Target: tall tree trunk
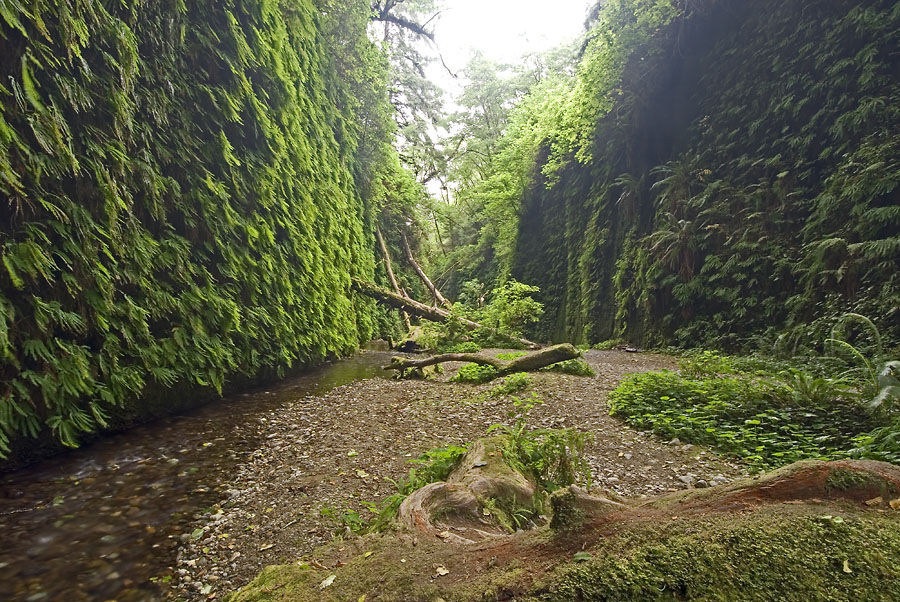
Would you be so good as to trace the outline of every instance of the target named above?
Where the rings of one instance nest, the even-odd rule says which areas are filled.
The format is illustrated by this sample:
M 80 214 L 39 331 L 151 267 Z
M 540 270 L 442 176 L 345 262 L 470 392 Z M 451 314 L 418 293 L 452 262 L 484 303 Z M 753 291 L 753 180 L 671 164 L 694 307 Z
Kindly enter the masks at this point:
M 394 291 L 399 295 L 403 295 L 403 291 L 399 286 L 398 282 L 392 269 L 391 259 L 382 234 L 379 227 L 376 224 L 375 231 L 375 235 L 383 256 L 388 277 Z M 401 315 L 408 333 L 412 329 L 409 314 L 405 311 L 401 309 Z

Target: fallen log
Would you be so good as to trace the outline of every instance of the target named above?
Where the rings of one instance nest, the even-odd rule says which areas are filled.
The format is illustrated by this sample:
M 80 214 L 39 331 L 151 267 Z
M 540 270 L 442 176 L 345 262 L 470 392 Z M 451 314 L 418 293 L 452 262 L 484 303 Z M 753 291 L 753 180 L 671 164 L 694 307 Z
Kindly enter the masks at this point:
M 431 292 L 436 305 L 439 304 L 448 309 L 452 308 L 452 303 L 447 299 L 443 295 L 428 277 L 423 270 L 414 257 L 405 232 L 402 232 L 402 240 L 407 260 L 413 268 L 426 287 Z
M 441 354 L 421 359 L 411 359 L 403 357 L 394 357 L 389 365 L 384 366 L 384 370 L 404 370 L 412 368 L 422 368 L 444 362 L 465 362 L 491 366 L 497 369 L 499 376 L 520 372 L 535 371 L 558 362 L 574 359 L 580 356 L 580 352 L 571 344 L 565 343 L 542 349 L 521 357 L 506 361 L 480 353 L 451 353 Z
M 376 224 L 375 231 L 375 235 L 383 257 L 386 271 L 390 282 L 394 290 L 397 294 L 402 294 L 402 290 L 399 285 L 392 268 L 390 255 L 379 227 Z M 401 315 L 405 325 L 408 333 L 412 328 L 409 315 L 406 311 L 401 311 Z
M 405 296 L 394 293 L 369 282 L 353 279 L 352 288 L 358 292 L 373 298 L 378 302 L 434 322 L 444 322 L 455 320 L 468 330 L 481 329 L 493 335 L 516 343 L 532 350 L 541 349 L 540 345 L 523 338 L 510 336 L 490 328 L 485 327 L 478 323 L 461 317 L 454 316 L 447 310 L 427 305 Z

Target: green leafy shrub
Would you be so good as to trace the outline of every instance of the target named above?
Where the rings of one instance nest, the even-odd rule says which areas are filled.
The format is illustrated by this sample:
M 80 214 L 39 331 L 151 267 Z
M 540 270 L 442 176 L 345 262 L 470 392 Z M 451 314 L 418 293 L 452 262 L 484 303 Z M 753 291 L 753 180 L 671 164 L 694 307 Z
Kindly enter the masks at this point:
M 789 402 L 793 397 L 781 384 L 748 378 L 732 377 L 689 379 L 670 371 L 644 373 L 628 377 L 610 396 L 610 412 L 637 428 L 650 430 L 661 436 L 706 445 L 737 456 L 757 468 L 765 469 L 804 459 L 841 457 L 852 445 L 852 437 L 873 427 L 873 420 L 855 403 L 832 403 L 820 408 L 807 403 L 795 404 Z
M 526 373 L 514 373 L 505 377 L 502 382 L 491 389 L 490 396 L 497 397 L 514 394 L 523 391 L 529 387 L 531 383 L 530 376 Z
M 820 377 L 798 369 L 791 369 L 782 373 L 783 385 L 778 389 L 774 389 L 776 398 L 786 404 L 791 404 L 798 407 L 809 407 L 826 408 L 839 404 L 844 404 L 857 398 L 855 392 L 850 388 L 850 384 L 845 379 L 832 379 Z
M 571 359 L 553 364 L 542 369 L 543 370 L 563 373 L 577 376 L 594 377 L 595 373 L 588 363 L 581 359 Z
M 481 351 L 481 347 L 476 343 L 472 341 L 456 343 L 445 347 L 440 347 L 436 350 L 442 353 L 476 353 Z
M 453 318 L 471 319 L 474 317 L 470 309 L 459 303 L 454 303 L 450 310 L 451 319 L 441 322 L 423 321 L 421 328 L 422 332 L 417 341 L 423 348 L 444 352 L 453 352 L 448 350 L 461 346 L 465 349 L 474 349 L 478 352 L 482 345 L 475 340 L 475 335 L 464 327 L 459 320 Z
M 511 352 L 497 353 L 496 358 L 501 360 L 508 361 L 516 359 L 524 356 L 528 353 L 519 351 L 514 351 L 516 352 Z
M 849 452 L 852 457 L 877 460 L 900 464 L 900 418 L 895 418 L 890 424 L 874 429 L 870 432 L 859 435 L 853 439 L 855 447 Z
M 595 344 L 590 348 L 597 350 L 610 350 L 626 343 L 621 339 L 609 339 Z
M 720 374 L 732 374 L 736 372 L 735 367 L 730 357 L 722 355 L 718 352 L 710 350 L 689 350 L 678 360 L 679 372 L 688 378 L 697 378 L 714 377 Z
M 485 365 L 470 363 L 462 366 L 458 371 L 451 379 L 452 382 L 472 383 L 477 384 L 488 382 L 496 378 L 498 373 L 497 369 L 489 365 Z
M 590 489 L 591 477 L 590 467 L 583 455 L 585 446 L 591 439 L 591 434 L 571 429 L 531 429 L 528 424 L 528 417 L 532 409 L 544 401 L 533 397 L 526 399 L 515 399 L 509 415 L 514 420 L 512 425 L 495 424 L 489 428 L 488 433 L 498 431 L 508 436 L 507 452 L 504 457 L 510 466 L 533 478 L 538 486 L 549 492 L 578 483 Z

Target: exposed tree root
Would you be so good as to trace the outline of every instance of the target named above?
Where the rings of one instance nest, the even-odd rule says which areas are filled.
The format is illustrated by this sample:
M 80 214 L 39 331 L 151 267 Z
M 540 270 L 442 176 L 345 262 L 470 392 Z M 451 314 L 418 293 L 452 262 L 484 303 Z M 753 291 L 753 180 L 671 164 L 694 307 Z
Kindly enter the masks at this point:
M 475 441 L 459 465 L 445 482 L 432 483 L 410 494 L 401 505 L 397 521 L 411 529 L 441 537 L 447 541 L 459 543 L 468 543 L 507 534 L 499 517 L 485 513 L 485 502 L 494 505 L 493 513 L 524 509 L 530 512 L 538 510 L 541 504 L 537 488 L 529 479 L 509 466 L 503 459 L 503 436 Z
M 442 483 L 433 483 L 411 494 L 400 507 L 399 522 L 406 529 L 342 542 L 325 547 L 318 556 L 321 568 L 271 567 L 233 599 L 237 602 L 272 600 L 273 586 L 285 588 L 273 598 L 293 602 L 353 600 L 370 597 L 397 602 L 493 600 L 589 601 L 706 600 L 833 600 L 888 599 L 900 572 L 900 467 L 873 461 L 799 462 L 774 472 L 733 484 L 676 493 L 635 505 L 572 487 L 555 492 L 550 499 L 553 514 L 550 526 L 512 534 L 484 511 L 495 506 L 545 508 L 543 492 L 504 462 L 501 437 L 476 441 L 458 468 Z

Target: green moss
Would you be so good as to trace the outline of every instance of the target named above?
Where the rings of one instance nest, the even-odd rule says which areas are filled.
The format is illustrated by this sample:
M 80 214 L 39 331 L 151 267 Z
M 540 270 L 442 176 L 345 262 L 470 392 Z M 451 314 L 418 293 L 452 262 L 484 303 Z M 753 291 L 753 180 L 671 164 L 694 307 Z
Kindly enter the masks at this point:
M 854 490 L 876 492 L 886 496 L 896 493 L 894 484 L 887 481 L 871 473 L 866 473 L 843 469 L 835 469 L 830 471 L 826 481 L 826 490 L 850 491 Z
M 344 559 L 348 565 L 330 572 L 292 565 L 268 568 L 252 583 L 232 598 L 232 602 L 283 600 L 291 602 L 356 600 L 365 593 L 368 598 L 390 601 L 432 601 L 438 596 L 449 602 L 466 602 L 498 598 L 552 602 L 660 601 L 685 600 L 833 602 L 892 599 L 892 586 L 900 577 L 900 520 L 896 517 L 839 505 L 778 505 L 743 514 L 723 513 L 674 519 L 670 514 L 648 522 L 624 522 L 602 537 L 572 530 L 565 541 L 584 541 L 592 559 L 575 563 L 571 548 L 554 546 L 546 528 L 517 536 L 501 549 L 520 551 L 516 559 L 486 558 L 476 571 L 463 563 L 470 551 L 420 538 L 416 547 L 403 535 L 369 537 L 328 545 L 320 556 Z M 451 571 L 449 578 L 432 578 L 435 566 L 445 566 Z M 320 591 L 317 585 L 331 574 L 337 575 L 333 586 Z
M 584 511 L 576 502 L 576 495 L 568 488 L 556 491 L 552 495 L 550 500 L 553 512 L 550 527 L 555 531 L 564 533 L 576 531 L 582 527 L 586 516 Z
M 900 577 L 900 544 L 896 538 L 900 533 L 900 524 L 894 517 L 862 516 L 851 510 L 846 511 L 841 522 L 822 516 L 813 508 L 797 511 L 774 507 L 747 516 L 737 517 L 726 515 L 694 521 L 675 520 L 616 538 L 619 549 L 613 552 L 611 542 L 590 550 L 595 558 L 582 564 L 570 565 L 546 577 L 540 589 L 546 590 L 534 598 L 546 602 L 578 599 L 587 601 L 640 600 L 742 600 L 845 601 L 886 598 L 885 585 Z
M 528 353 L 520 351 L 516 351 L 514 352 L 505 352 L 496 354 L 496 358 L 501 360 L 508 361 L 516 359 L 520 357 L 524 357 Z

